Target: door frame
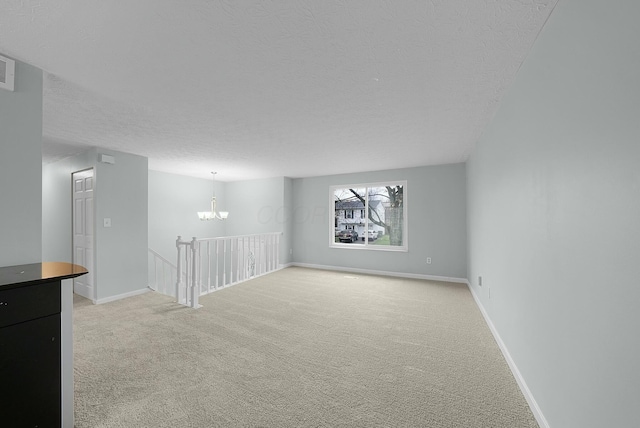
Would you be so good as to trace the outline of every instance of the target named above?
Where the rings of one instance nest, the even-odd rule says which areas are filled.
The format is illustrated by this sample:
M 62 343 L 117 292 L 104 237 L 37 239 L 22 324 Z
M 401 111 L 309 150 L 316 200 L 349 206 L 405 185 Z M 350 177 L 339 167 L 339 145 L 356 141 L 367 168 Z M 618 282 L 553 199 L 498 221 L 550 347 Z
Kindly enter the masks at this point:
M 76 262 L 75 258 L 74 237 L 75 217 L 74 188 L 75 183 L 74 178 L 75 174 L 88 171 L 92 171 L 93 185 L 93 223 L 93 240 L 92 247 L 93 255 L 92 266 L 83 266 L 89 271 L 85 276 L 89 275 L 92 277 L 93 289 L 92 301 L 95 305 L 97 301 L 97 286 L 96 263 L 97 236 L 96 213 L 97 186 L 96 173 L 96 168 L 92 166 L 71 172 L 71 186 L 70 190 L 71 194 L 71 256 L 72 264 Z M 75 295 L 75 279 L 73 279 L 73 289 Z

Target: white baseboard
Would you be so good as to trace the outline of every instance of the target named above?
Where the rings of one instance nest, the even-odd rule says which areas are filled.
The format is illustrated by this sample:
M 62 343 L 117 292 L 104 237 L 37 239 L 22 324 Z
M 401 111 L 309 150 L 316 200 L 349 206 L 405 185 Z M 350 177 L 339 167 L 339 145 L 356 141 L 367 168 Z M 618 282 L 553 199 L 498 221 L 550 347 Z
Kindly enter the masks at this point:
M 478 297 L 470 283 L 466 281 L 468 287 L 472 295 L 499 347 L 527 402 L 536 420 L 541 428 L 550 428 L 548 423 L 532 394 L 520 372 L 512 358 L 508 350 Z
M 398 277 L 416 279 L 420 279 L 436 281 L 450 282 L 467 284 L 467 278 L 461 278 L 449 277 L 430 275 L 384 271 L 365 269 L 332 266 L 302 263 L 293 262 L 288 265 L 293 266 L 309 268 L 325 270 L 338 271 L 366 274 L 385 276 Z
M 93 304 L 102 304 L 122 299 L 142 294 L 152 291 L 150 288 L 143 288 L 145 289 L 141 289 L 121 294 L 100 299 L 95 300 Z

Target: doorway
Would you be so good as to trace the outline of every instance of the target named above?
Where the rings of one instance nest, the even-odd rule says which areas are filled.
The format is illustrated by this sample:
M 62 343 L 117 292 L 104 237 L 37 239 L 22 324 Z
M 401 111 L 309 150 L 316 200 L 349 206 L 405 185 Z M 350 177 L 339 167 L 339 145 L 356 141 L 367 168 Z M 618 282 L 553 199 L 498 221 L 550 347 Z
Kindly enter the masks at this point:
M 85 267 L 90 273 L 74 278 L 74 293 L 78 294 L 95 302 L 97 298 L 95 287 L 94 248 L 95 235 L 94 218 L 94 192 L 95 184 L 93 168 L 79 171 L 72 174 L 72 190 L 73 208 L 72 212 L 73 232 L 72 242 L 73 254 L 73 263 Z

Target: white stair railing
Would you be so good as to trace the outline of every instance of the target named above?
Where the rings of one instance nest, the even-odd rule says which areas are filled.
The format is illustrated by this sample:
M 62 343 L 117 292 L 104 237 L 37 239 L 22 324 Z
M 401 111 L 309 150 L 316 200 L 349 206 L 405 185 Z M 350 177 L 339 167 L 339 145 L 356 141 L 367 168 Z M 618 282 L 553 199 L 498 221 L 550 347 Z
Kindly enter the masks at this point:
M 191 241 L 183 241 L 179 235 L 176 241 L 177 253 L 176 278 L 174 294 L 178 302 L 193 308 L 199 307 L 198 300 L 199 296 L 266 274 L 279 269 L 279 249 L 281 232 L 264 234 L 200 239 L 194 237 Z
M 171 262 L 149 247 L 148 251 L 149 257 L 148 261 L 149 273 L 149 282 L 148 286 L 155 291 L 167 295 L 173 296 L 177 277 L 177 267 Z

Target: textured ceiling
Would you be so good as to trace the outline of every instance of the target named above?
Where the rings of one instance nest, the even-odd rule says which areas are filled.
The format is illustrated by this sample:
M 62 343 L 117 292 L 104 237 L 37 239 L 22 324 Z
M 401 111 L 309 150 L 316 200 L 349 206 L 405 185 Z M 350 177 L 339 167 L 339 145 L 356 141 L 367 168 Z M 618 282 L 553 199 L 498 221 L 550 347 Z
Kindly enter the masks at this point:
M 209 178 L 213 169 L 223 181 L 279 176 L 300 177 L 459 162 L 466 160 L 555 5 L 556 0 L 240 0 L 139 0 L 126 2 L 111 0 L 0 0 L 0 53 L 44 69 L 43 162 L 49 162 L 95 146 L 147 156 L 150 169 Z

